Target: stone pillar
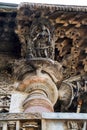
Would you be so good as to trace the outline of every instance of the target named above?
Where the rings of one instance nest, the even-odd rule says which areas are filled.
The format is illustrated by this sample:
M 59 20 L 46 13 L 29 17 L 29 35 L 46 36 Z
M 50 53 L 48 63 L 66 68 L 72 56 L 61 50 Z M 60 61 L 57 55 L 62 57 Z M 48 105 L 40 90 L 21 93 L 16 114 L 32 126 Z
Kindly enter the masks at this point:
M 57 83 L 61 82 L 62 78 L 61 65 L 57 62 L 55 62 L 51 60 L 42 58 L 43 59 L 35 59 L 37 58 L 30 60 L 26 62 L 27 61 L 22 62 L 22 64 L 16 67 L 15 73 L 17 78 L 17 83 L 18 81 L 16 88 L 17 86 L 16 91 L 24 92 L 28 94 L 28 95 L 24 101 L 23 101 L 22 105 L 25 113 L 30 112 L 36 113 L 49 112 L 53 112 L 54 110 L 53 108 L 58 98 L 58 92 L 56 84 L 59 84 Z

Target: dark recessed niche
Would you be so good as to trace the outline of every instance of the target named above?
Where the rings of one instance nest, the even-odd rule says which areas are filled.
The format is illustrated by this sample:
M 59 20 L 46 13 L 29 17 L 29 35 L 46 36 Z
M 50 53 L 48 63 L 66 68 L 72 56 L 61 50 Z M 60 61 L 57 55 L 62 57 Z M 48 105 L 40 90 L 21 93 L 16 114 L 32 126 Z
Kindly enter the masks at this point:
M 16 22 L 16 14 L 18 13 L 14 12 L 0 12 L 0 54 L 1 54 L 11 57 L 19 58 L 21 55 L 21 44 L 20 44 L 18 36 L 15 34 Z

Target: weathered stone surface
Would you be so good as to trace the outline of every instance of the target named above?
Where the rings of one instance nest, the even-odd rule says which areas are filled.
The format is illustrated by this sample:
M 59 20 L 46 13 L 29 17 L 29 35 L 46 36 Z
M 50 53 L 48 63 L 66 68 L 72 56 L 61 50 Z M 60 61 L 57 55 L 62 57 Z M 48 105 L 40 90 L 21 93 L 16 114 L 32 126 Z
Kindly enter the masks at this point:
M 78 104 L 78 97 L 82 98 L 83 96 L 87 91 L 87 64 L 87 46 L 86 42 L 87 36 L 86 37 L 87 29 L 87 7 L 70 7 L 66 6 L 50 5 L 35 4 L 31 4 L 25 3 L 27 4 L 20 5 L 18 10 L 6 9 L 0 9 L 0 43 L 0 94 L 7 94 L 11 93 L 15 89 L 13 85 L 14 80 L 13 79 L 13 71 L 15 59 L 17 59 L 20 57 L 23 61 L 26 56 L 26 54 L 28 59 L 31 56 L 27 53 L 33 53 L 34 56 L 44 57 L 48 57 L 52 58 L 56 60 L 62 65 L 63 69 L 63 75 L 64 77 L 63 81 L 67 80 L 67 83 L 69 83 L 73 89 L 75 94 L 73 102 L 70 109 L 67 110 L 70 111 L 76 112 L 76 111 Z M 48 70 L 54 69 L 51 67 L 47 68 L 47 65 L 44 66 L 44 70 L 47 74 Z M 29 72 L 30 71 L 34 70 L 35 68 L 32 69 L 32 66 L 28 66 L 26 68 L 30 68 Z M 56 111 L 60 111 L 59 108 L 61 106 L 58 106 Z M 27 69 L 23 68 L 24 69 L 23 74 L 25 73 Z M 83 103 L 84 109 L 86 104 L 84 101 Z M 52 71 L 49 77 L 53 78 L 52 75 Z M 30 34 L 31 39 L 28 39 L 29 34 Z M 48 41 L 52 41 L 49 43 L 53 43 L 48 45 Z M 19 65 L 23 63 L 18 60 L 19 61 Z M 75 79 L 71 81 L 70 82 L 70 78 Z M 81 113 L 82 112 L 86 110 L 81 109 Z M 31 52 L 31 47 L 34 50 Z M 35 67 L 38 67 L 36 62 Z M 39 42 L 43 43 L 42 44 L 41 43 L 39 47 Z M 43 49 L 38 51 L 35 51 L 39 49 Z M 22 70 L 20 66 L 20 70 L 18 73 Z M 57 75 L 56 70 L 55 73 L 56 77 Z M 30 44 L 32 40 L 33 40 L 32 44 Z M 21 77 L 19 80 L 21 80 L 22 76 Z M 26 43 L 28 43 L 27 45 L 26 47 Z M 19 10 L 22 9 L 22 11 Z M 27 41 L 24 40 L 27 39 Z M 18 15 L 21 14 L 20 16 Z M 42 41 L 40 40 L 43 39 Z M 34 45 L 35 49 L 33 46 Z M 51 46 L 52 48 L 49 47 Z M 76 78 L 79 77 L 81 78 Z M 60 84 L 58 87 L 59 88 Z
M 10 109 L 9 112 L 12 113 L 22 113 L 24 111 L 23 106 L 23 102 L 28 95 L 29 94 L 21 92 L 15 91 L 14 91 L 11 97 Z

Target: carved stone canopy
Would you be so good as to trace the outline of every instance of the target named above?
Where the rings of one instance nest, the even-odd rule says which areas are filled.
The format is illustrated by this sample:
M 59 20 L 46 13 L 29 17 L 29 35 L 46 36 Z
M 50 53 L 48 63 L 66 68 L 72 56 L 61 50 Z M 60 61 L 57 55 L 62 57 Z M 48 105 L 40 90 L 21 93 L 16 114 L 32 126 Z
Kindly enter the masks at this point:
M 87 82 L 87 46 L 86 42 L 87 36 L 87 7 L 80 7 L 52 5 L 48 5 L 34 4 L 27 3 L 18 6 L 18 8 L 4 9 L 0 8 L 0 95 L 7 94 L 12 94 L 13 90 L 14 90 L 13 81 L 17 79 L 19 83 L 20 82 L 30 75 L 32 76 L 38 74 L 46 76 L 47 75 L 52 81 L 55 85 L 58 85 L 57 88 L 60 92 L 60 98 L 64 109 L 66 102 L 68 107 L 71 103 L 71 99 L 65 102 L 69 98 L 65 95 L 72 97 L 72 89 L 73 91 L 76 102 L 74 100 L 70 109 L 71 111 L 75 112 L 78 104 L 79 96 L 82 100 L 85 95 L 85 101 L 83 101 L 83 104 L 86 104 Z M 45 60 L 36 60 L 38 61 L 32 60 L 30 61 L 27 59 L 32 57 L 34 58 L 38 57 L 50 58 L 57 61 L 62 65 L 63 71 L 61 71 L 61 66 L 59 71 L 56 71 L 56 66 Z M 81 108 L 81 112 L 85 111 L 85 105 L 82 105 L 84 109 Z M 61 77 L 60 71 L 64 74 L 63 75 L 63 80 Z M 15 60 L 17 60 L 17 64 L 14 64 Z M 57 110 L 61 106 L 57 106 Z M 66 88 L 69 93 L 66 93 Z M 15 67 L 15 74 L 13 71 Z M 64 83 L 60 84 L 62 80 Z M 12 78 L 15 76 L 17 78 Z M 54 63 L 58 64 L 57 62 Z M 61 96 L 62 92 L 62 98 Z M 58 110 L 61 111 L 63 110 Z

